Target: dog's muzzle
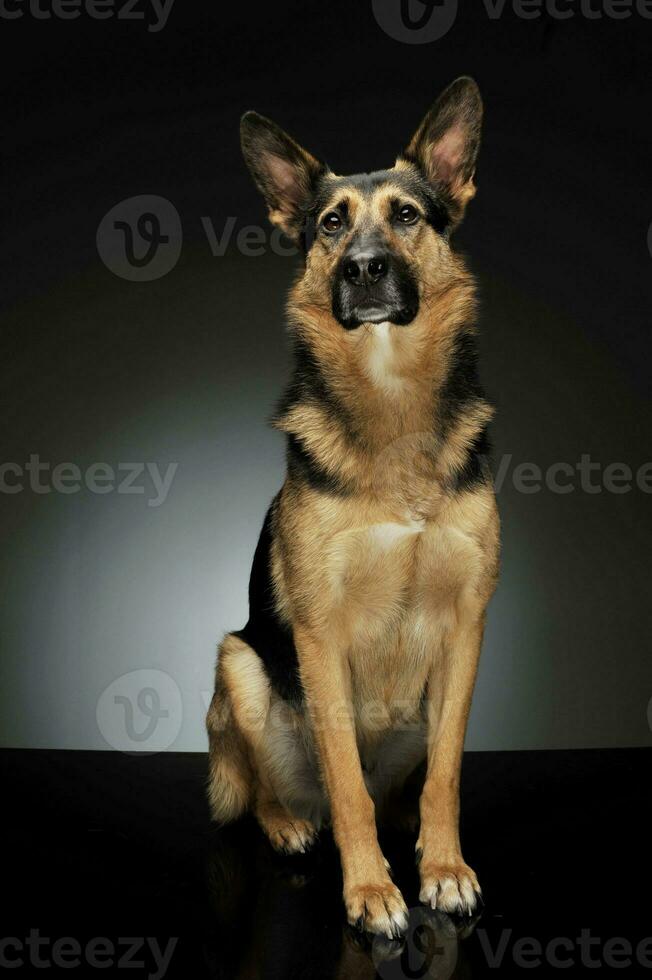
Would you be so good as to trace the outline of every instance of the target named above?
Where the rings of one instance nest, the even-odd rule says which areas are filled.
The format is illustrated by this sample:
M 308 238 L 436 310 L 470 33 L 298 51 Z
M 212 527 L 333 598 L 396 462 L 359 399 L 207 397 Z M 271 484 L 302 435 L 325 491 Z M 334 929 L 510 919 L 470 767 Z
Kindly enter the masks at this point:
M 336 273 L 333 285 L 333 315 L 347 329 L 354 329 L 364 323 L 390 322 L 399 325 L 405 325 L 411 322 L 417 314 L 419 304 L 417 287 L 408 268 L 402 259 L 386 250 L 363 243 L 351 248 L 342 258 Z

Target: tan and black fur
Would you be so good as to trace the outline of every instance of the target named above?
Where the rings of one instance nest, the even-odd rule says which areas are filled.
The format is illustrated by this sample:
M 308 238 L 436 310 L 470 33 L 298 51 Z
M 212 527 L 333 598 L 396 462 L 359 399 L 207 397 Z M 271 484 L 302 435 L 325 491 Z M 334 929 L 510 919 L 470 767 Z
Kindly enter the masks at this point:
M 324 822 L 330 822 L 340 851 L 348 919 L 372 931 L 396 936 L 406 925 L 406 907 L 379 847 L 375 823 L 418 765 L 427 761 L 417 845 L 424 902 L 448 912 L 472 912 L 480 885 L 462 857 L 458 831 L 459 767 L 487 606 L 498 576 L 499 522 L 487 462 L 487 427 L 492 415 L 477 378 L 474 281 L 449 242 L 471 196 L 483 108 L 475 82 L 463 77 L 443 92 L 392 169 L 353 177 L 336 176 L 268 120 L 249 112 L 242 120 L 244 156 L 268 204 L 271 220 L 305 246 L 305 265 L 290 294 L 288 311 L 295 352 L 295 373 L 273 423 L 287 435 L 287 477 L 268 512 L 254 560 L 250 586 L 250 620 L 244 629 L 226 636 L 220 648 L 215 692 L 207 719 L 210 744 L 209 800 L 214 819 L 227 822 L 251 808 L 274 847 L 288 851 L 305 851 Z

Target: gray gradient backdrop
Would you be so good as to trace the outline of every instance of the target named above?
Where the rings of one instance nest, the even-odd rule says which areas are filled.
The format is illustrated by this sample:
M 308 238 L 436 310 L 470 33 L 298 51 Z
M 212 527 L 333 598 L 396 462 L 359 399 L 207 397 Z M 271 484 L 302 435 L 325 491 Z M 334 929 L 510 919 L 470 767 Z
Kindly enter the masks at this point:
M 482 377 L 499 411 L 492 435 L 497 459 L 512 453 L 512 463 L 576 463 L 584 452 L 603 465 L 621 460 L 636 469 L 650 458 L 649 343 L 650 258 L 646 237 L 652 210 L 647 185 L 651 152 L 641 113 L 650 96 L 645 56 L 651 24 L 489 22 L 468 11 L 436 46 L 405 46 L 385 36 L 364 2 L 359 8 L 289 3 L 272 15 L 176 10 L 161 35 L 134 34 L 126 24 L 14 25 L 20 81 L 2 138 L 15 158 L 3 255 L 3 460 L 23 465 L 32 452 L 48 463 L 178 463 L 169 495 L 159 507 L 148 506 L 151 483 L 143 494 L 0 493 L 2 548 L 0 738 L 6 746 L 108 749 L 96 720 L 97 701 L 116 677 L 140 669 L 165 671 L 181 692 L 168 749 L 204 750 L 203 717 L 211 688 L 216 644 L 224 631 L 244 625 L 249 566 L 264 513 L 283 476 L 283 441 L 265 425 L 289 370 L 281 307 L 297 260 L 272 254 L 212 256 L 199 218 L 210 214 L 219 233 L 228 214 L 263 225 L 263 212 L 238 160 L 237 118 L 252 105 L 275 118 L 341 171 L 388 164 L 441 86 L 463 71 L 476 74 L 487 99 L 487 131 L 479 175 L 479 194 L 460 239 L 482 286 Z M 470 750 L 649 745 L 650 653 L 649 535 L 652 494 L 517 492 L 508 477 L 498 496 L 503 525 L 503 571 L 492 605 L 467 742 Z M 169 275 L 150 283 L 127 282 L 104 267 L 94 246 L 101 217 L 118 201 L 142 193 L 163 195 L 179 209 L 184 237 L 181 259 Z M 299 59 L 284 71 L 270 38 L 281 38 Z M 331 45 L 336 68 L 318 53 Z

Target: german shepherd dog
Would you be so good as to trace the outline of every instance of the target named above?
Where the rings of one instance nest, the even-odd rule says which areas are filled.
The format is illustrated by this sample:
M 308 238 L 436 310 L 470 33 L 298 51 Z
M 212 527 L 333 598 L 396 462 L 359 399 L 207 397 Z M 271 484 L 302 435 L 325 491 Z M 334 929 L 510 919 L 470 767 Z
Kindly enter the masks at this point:
M 251 111 L 242 118 L 241 139 L 246 163 L 267 204 L 271 221 L 304 247 L 305 263 L 291 290 L 287 308 L 295 355 L 294 373 L 273 422 L 287 437 L 287 477 L 268 511 L 254 557 L 249 590 L 250 616 L 244 629 L 227 634 L 220 647 L 214 694 L 207 718 L 210 747 L 209 798 L 213 819 L 226 823 L 250 808 L 275 849 L 287 852 L 305 852 L 324 822 L 330 822 L 341 858 L 344 900 L 349 921 L 371 932 L 397 937 L 407 926 L 407 909 L 378 844 L 376 827 L 411 774 L 425 762 L 417 848 L 423 902 L 449 913 L 472 913 L 480 891 L 476 875 L 462 857 L 458 830 L 460 766 L 487 605 L 498 577 L 499 521 L 487 461 L 487 427 L 493 414 L 477 378 L 475 283 L 449 241 L 474 191 L 474 173 L 481 131 L 482 101 L 475 81 L 461 77 L 441 94 L 391 169 L 348 177 L 336 175 L 269 120 Z

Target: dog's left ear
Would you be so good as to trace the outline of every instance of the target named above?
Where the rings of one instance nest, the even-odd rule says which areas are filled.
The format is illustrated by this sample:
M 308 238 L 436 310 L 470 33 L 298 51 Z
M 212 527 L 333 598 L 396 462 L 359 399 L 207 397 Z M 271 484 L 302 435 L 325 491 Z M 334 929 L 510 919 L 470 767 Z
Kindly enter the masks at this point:
M 291 238 L 295 240 L 299 238 L 312 202 L 318 177 L 326 169 L 324 165 L 304 149 L 272 121 L 251 110 L 243 116 L 241 122 L 241 144 L 244 158 L 256 184 L 266 201 L 271 222 L 278 226 Z
M 480 142 L 483 108 L 480 92 L 474 80 L 468 77 L 461 77 L 452 83 L 440 96 L 426 115 L 404 152 L 403 157 L 418 165 L 429 181 L 445 194 L 452 206 L 452 217 L 455 222 L 461 220 L 466 204 L 475 194 L 474 173 Z

